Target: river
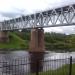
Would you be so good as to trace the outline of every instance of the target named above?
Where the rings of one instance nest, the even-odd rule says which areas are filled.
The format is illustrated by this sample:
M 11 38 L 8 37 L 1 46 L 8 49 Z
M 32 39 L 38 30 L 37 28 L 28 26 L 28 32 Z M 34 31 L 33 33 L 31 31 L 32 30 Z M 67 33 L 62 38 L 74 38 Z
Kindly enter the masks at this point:
M 6 72 L 7 68 L 3 68 L 4 65 L 8 65 L 8 66 L 16 63 L 17 66 L 18 64 L 18 66 L 15 67 L 14 65 L 13 70 L 14 72 L 16 68 L 16 70 L 19 74 L 18 75 L 23 72 L 27 73 L 28 72 L 30 71 L 30 63 L 29 65 L 31 55 L 30 54 L 29 52 L 25 51 L 13 51 L 9 52 L 1 52 L 0 55 L 0 65 L 1 69 L 0 67 L 0 73 L 1 73 L 3 69 L 4 74 Z M 50 51 L 46 51 L 44 54 L 43 60 L 46 62 L 43 62 L 43 71 L 45 71 L 50 70 L 48 69 L 54 70 L 60 67 L 65 64 L 69 64 L 69 62 L 70 62 L 68 58 L 70 58 L 71 55 L 74 60 L 75 58 L 75 52 L 70 52 L 62 53 L 58 53 Z M 9 62 L 7 64 L 5 63 L 1 63 L 2 62 Z M 19 65 L 20 64 L 25 64 L 23 65 Z M 11 71 L 12 73 L 12 69 L 11 67 Z M 73 61 L 74 62 L 75 64 L 75 61 Z M 16 62 L 15 61 L 16 59 Z M 29 64 L 26 64 L 27 63 Z

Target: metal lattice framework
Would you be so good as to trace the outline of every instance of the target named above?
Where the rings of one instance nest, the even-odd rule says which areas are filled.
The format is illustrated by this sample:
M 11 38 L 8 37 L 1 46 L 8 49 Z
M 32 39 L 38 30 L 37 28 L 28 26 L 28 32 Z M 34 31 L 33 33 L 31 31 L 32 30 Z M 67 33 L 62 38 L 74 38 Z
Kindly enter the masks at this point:
M 18 29 L 33 28 L 48 27 L 64 26 L 75 25 L 75 4 L 74 4 L 67 6 L 63 7 L 50 10 L 38 13 L 30 15 L 25 16 L 21 16 L 21 17 L 8 20 L 6 20 L 2 22 L 0 22 L 0 30 L 13 30 Z

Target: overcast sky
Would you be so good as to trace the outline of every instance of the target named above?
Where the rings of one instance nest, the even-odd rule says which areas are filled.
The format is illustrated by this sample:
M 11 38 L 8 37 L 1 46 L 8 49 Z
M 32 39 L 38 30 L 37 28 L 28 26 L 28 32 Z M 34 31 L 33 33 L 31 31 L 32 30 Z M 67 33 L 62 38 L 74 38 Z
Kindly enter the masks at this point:
M 75 4 L 75 0 L 0 0 L 0 21 L 5 20 L 3 19 L 8 19 L 17 17 L 23 15 L 35 13 L 39 11 L 43 11 L 49 9 L 60 7 L 71 4 Z M 75 26 L 73 27 L 60 27 L 50 28 L 46 28 L 45 31 L 51 32 L 51 31 L 64 33 L 68 34 L 73 33 L 75 33 Z

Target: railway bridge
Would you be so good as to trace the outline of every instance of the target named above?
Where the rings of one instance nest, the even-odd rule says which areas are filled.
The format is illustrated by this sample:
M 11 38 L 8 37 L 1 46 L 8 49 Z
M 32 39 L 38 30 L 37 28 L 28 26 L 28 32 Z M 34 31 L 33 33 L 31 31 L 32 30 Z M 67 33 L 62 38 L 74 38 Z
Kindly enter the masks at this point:
M 27 15 L 23 16 L 25 15 L 19 17 L 8 20 L 1 21 L 0 24 L 0 41 L 8 40 L 8 31 L 15 30 L 30 29 L 31 29 L 31 34 L 30 47 L 30 51 L 33 52 L 43 52 L 45 50 L 44 41 L 44 32 L 43 28 L 47 27 L 51 27 L 64 26 L 68 26 L 75 25 L 75 4 L 71 4 L 71 5 L 64 6 L 57 8 L 55 8 L 41 12 L 40 12 L 33 14 Z

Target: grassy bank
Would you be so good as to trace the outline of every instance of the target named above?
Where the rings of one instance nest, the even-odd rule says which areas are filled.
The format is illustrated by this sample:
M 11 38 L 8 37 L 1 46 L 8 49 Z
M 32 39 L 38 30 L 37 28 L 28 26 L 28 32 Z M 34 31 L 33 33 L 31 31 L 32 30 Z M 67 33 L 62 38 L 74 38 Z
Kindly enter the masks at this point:
M 68 35 L 56 33 L 45 33 L 45 40 L 44 38 L 45 44 L 45 49 L 48 50 L 53 51 L 57 51 L 55 52 L 59 51 L 63 52 L 64 50 L 64 52 L 71 51 L 75 51 L 75 34 L 71 35 Z M 31 31 L 26 30 L 28 31 L 23 30 L 25 31 L 19 32 L 20 31 L 9 32 L 10 41 L 7 43 L 0 43 L 0 49 L 20 49 L 18 50 L 23 49 L 27 49 L 28 51 L 29 47 L 30 35 L 31 37 L 30 32 Z
M 0 49 L 28 49 L 28 41 L 26 40 L 21 39 L 20 37 L 15 34 L 11 32 L 9 34 L 10 38 L 8 39 L 11 40 L 7 43 L 0 43 Z
M 51 70 L 44 72 L 39 72 L 39 75 L 69 75 L 69 65 L 64 65 L 64 66 L 55 70 Z M 75 75 L 75 64 L 73 64 L 72 67 L 72 75 Z M 35 75 L 37 74 L 33 74 L 31 75 Z

